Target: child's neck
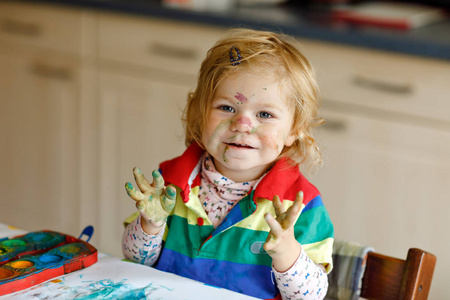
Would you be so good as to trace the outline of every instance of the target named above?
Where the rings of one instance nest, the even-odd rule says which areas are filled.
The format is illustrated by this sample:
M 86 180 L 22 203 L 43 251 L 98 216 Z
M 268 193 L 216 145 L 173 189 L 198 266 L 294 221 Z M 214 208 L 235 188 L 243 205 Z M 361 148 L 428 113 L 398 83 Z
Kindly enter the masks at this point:
M 234 170 L 227 168 L 219 162 L 215 161 L 213 157 L 211 156 L 214 165 L 217 171 L 222 175 L 236 183 L 241 183 L 256 180 L 260 178 L 271 168 L 273 164 L 264 169 L 260 168 L 256 168 L 243 170 Z

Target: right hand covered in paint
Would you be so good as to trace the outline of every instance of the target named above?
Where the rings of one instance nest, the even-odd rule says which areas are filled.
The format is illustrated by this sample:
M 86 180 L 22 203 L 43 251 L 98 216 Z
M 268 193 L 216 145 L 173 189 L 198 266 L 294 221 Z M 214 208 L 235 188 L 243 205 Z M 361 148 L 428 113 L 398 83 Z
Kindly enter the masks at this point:
M 131 183 L 127 182 L 125 186 L 127 193 L 132 199 L 136 201 L 136 206 L 142 217 L 142 229 L 149 234 L 157 234 L 165 223 L 168 216 L 174 207 L 175 206 L 176 190 L 173 186 L 164 187 L 164 179 L 157 169 L 152 172 L 153 180 L 152 184 L 149 183 L 140 169 L 136 167 L 133 170 L 135 180 L 140 191 L 136 190 Z

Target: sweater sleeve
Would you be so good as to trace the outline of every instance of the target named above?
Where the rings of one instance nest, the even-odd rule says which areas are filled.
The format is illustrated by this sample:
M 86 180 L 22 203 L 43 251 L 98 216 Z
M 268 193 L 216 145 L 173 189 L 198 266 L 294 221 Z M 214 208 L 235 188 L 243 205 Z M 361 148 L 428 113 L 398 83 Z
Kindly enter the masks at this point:
M 294 300 L 301 299 L 305 300 L 310 299 L 323 299 L 327 293 L 328 285 L 328 278 L 323 266 L 319 264 L 315 264 L 308 256 L 306 252 L 302 248 L 302 250 L 297 260 L 291 268 L 285 272 L 281 273 L 272 268 L 274 273 L 277 285 L 283 300 Z
M 140 214 L 136 219 L 131 222 L 125 229 L 122 240 L 122 249 L 124 257 L 129 260 L 146 265 L 152 266 L 158 258 L 160 254 L 162 246 L 162 240 L 165 228 L 165 224 L 158 235 L 149 235 L 143 231 L 140 222 L 141 218 Z

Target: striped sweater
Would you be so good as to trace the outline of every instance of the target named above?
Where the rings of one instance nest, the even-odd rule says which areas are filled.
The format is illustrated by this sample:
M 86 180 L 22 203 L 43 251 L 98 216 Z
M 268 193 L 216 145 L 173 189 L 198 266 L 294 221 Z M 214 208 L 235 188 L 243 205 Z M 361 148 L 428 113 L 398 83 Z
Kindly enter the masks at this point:
M 303 190 L 304 197 L 301 214 L 295 226 L 295 236 L 312 261 L 318 264 L 325 264 L 328 273 L 332 267 L 331 257 L 333 240 L 333 227 L 318 191 L 300 172 L 298 168 L 287 163 L 287 159 L 280 159 L 259 182 L 252 191 L 235 206 L 217 228 L 212 225 L 201 204 L 198 196 L 200 181 L 201 157 L 204 151 L 194 143 L 181 156 L 161 164 L 160 169 L 167 184 L 174 184 L 177 188 L 177 199 L 175 207 L 168 219 L 163 238 L 164 245 L 155 267 L 159 269 L 245 294 L 260 298 L 270 299 L 279 296 L 271 270 L 272 259 L 262 248 L 270 229 L 263 217 L 266 212 L 275 213 L 270 199 L 277 195 L 283 200 L 285 207 L 291 206 L 297 192 Z

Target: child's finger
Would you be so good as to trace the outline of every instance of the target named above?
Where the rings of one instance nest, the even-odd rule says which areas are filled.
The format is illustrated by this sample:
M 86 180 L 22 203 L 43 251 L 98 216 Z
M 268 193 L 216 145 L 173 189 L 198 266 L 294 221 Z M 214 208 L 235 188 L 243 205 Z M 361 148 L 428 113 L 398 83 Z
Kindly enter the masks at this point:
M 303 202 L 304 195 L 303 191 L 299 191 L 296 196 L 296 198 L 294 202 L 294 204 L 298 205 L 300 208 Z
M 140 200 L 142 201 L 137 201 L 136 203 L 136 207 L 138 211 L 142 214 L 145 214 L 146 206 L 146 201 L 144 201 Z
M 301 208 L 303 201 L 303 193 L 301 190 L 297 195 L 295 200 L 293 204 L 287 211 L 285 217 L 280 222 L 283 228 L 286 229 L 292 226 L 295 224 L 300 215 Z
M 280 224 L 270 213 L 266 213 L 265 215 L 265 219 L 269 226 L 271 230 L 270 232 L 274 238 L 278 238 L 282 233 L 283 231 L 283 229 Z
M 139 191 L 137 191 L 131 183 L 127 182 L 125 185 L 125 186 L 127 193 L 130 197 L 131 198 L 136 201 L 140 201 L 144 199 L 144 195 Z
M 165 191 L 165 194 L 163 198 L 162 204 L 164 209 L 168 212 L 170 212 L 173 208 L 175 204 L 176 195 L 176 191 L 175 187 L 171 186 L 168 186 Z
M 164 180 L 162 176 L 158 170 L 154 170 L 152 173 L 153 181 L 151 185 L 152 192 L 156 195 L 158 196 L 161 195 L 162 192 L 164 187 Z
M 296 198 L 293 205 L 296 210 L 297 215 L 297 219 L 301 211 L 301 209 L 303 202 L 304 196 L 303 191 L 299 191 L 296 196 Z
M 138 186 L 142 193 L 144 193 L 150 189 L 150 184 L 142 172 L 139 168 L 135 167 L 133 170 L 133 174 L 136 182 Z
M 275 212 L 277 217 L 284 213 L 285 211 L 285 209 L 280 200 L 279 196 L 277 195 L 275 195 L 272 200 L 273 208 L 274 206 Z

